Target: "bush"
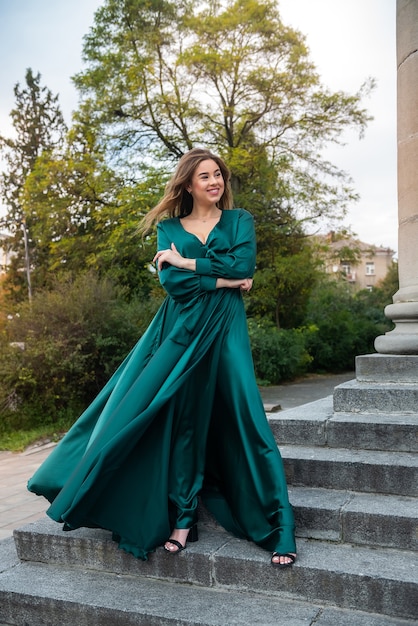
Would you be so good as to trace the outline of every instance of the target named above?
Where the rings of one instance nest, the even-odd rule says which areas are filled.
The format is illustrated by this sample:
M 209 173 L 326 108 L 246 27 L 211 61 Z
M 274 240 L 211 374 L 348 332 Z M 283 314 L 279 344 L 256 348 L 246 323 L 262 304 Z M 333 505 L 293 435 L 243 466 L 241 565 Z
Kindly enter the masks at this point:
M 37 292 L 31 306 L 27 304 L 21 305 L 6 326 L 1 338 L 0 371 L 0 431 L 33 428 L 47 424 L 70 424 L 92 400 L 142 334 L 159 303 L 156 298 L 151 304 L 135 301 L 125 302 L 123 291 L 108 280 L 100 280 L 91 274 L 79 277 L 76 281 L 56 282 L 52 291 Z
M 279 330 L 271 323 L 264 321 L 257 321 L 249 318 L 248 323 L 250 340 L 257 382 L 262 385 L 277 384 L 283 381 L 292 379 L 306 372 L 310 359 L 305 347 L 305 333 L 301 330 Z
M 354 293 L 348 284 L 331 280 L 327 280 L 317 286 L 310 299 L 306 320 L 307 325 L 316 328 L 316 332 L 309 334 L 306 338 L 306 347 L 312 358 L 311 370 L 332 372 L 345 371 L 354 369 L 356 355 L 374 353 L 374 340 L 376 336 L 389 330 L 389 323 L 385 321 L 383 313 L 383 303 L 380 309 L 376 303 L 371 301 L 371 294 L 364 292 Z

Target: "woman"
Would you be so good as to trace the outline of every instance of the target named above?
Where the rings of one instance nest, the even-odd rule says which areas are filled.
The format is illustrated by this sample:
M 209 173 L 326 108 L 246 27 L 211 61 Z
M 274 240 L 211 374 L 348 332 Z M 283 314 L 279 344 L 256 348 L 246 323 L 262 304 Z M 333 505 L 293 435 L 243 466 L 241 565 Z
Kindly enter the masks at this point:
M 98 526 L 112 531 L 121 548 L 143 559 L 160 544 L 173 555 L 184 549 L 187 541 L 197 540 L 197 507 L 199 494 L 221 525 L 237 536 L 244 537 L 273 552 L 272 566 L 290 567 L 295 560 L 294 519 L 289 501 L 281 458 L 265 416 L 254 375 L 242 293 L 251 289 L 255 260 L 255 236 L 252 216 L 244 210 L 233 210 L 228 168 L 219 157 L 199 147 L 183 155 L 160 203 L 146 217 L 141 228 L 144 232 L 158 221 L 158 251 L 154 258 L 161 283 L 169 294 L 144 335 L 99 394 L 28 483 L 29 489 L 52 502 L 47 514 L 69 530 L 83 526 Z

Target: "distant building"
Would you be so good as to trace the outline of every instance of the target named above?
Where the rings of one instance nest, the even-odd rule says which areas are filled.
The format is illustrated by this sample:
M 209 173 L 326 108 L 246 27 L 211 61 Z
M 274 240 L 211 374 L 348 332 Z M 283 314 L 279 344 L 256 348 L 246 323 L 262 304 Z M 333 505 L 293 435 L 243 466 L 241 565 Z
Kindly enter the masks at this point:
M 351 237 L 341 237 L 332 232 L 327 235 L 315 237 L 321 248 L 321 255 L 325 261 L 325 268 L 327 273 L 339 274 L 353 286 L 355 290 L 367 289 L 372 290 L 386 275 L 388 270 L 392 263 L 395 252 L 388 247 L 383 247 L 365 243 Z

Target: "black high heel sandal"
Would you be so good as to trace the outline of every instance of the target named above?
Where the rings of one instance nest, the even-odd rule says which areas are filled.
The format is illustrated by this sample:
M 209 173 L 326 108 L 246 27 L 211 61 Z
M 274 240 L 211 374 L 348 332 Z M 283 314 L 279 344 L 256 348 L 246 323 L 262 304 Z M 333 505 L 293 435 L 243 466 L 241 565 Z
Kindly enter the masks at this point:
M 198 542 L 198 531 L 197 524 L 195 524 L 190 528 L 185 545 L 183 545 L 178 541 L 174 539 L 169 538 L 166 543 L 170 543 L 176 546 L 178 549 L 174 551 L 170 550 L 164 545 L 164 550 L 171 554 L 177 554 L 181 551 L 185 549 L 187 545 L 187 542 Z

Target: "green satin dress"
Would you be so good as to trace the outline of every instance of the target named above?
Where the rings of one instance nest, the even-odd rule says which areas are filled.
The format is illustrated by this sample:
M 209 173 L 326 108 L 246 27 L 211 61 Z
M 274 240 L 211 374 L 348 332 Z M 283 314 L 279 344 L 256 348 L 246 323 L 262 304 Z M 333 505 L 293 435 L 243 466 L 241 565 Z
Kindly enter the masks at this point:
M 168 249 L 173 241 L 182 256 L 196 259 L 196 271 L 182 270 L 166 264 L 160 272 L 160 280 L 168 295 L 145 333 L 103 389 L 29 481 L 28 489 L 52 502 L 46 514 L 69 530 L 81 527 L 98 527 L 110 530 L 122 549 L 142 559 L 167 540 L 173 527 L 188 528 L 196 522 L 199 496 L 223 527 L 237 536 L 251 540 L 269 551 L 295 552 L 293 512 L 289 500 L 282 461 L 267 421 L 255 379 L 242 294 L 239 289 L 216 289 L 216 277 L 241 278 L 253 276 L 256 249 L 253 217 L 243 209 L 223 210 L 220 220 L 203 243 L 194 235 L 185 231 L 178 218 L 164 220 L 158 226 L 158 250 Z

